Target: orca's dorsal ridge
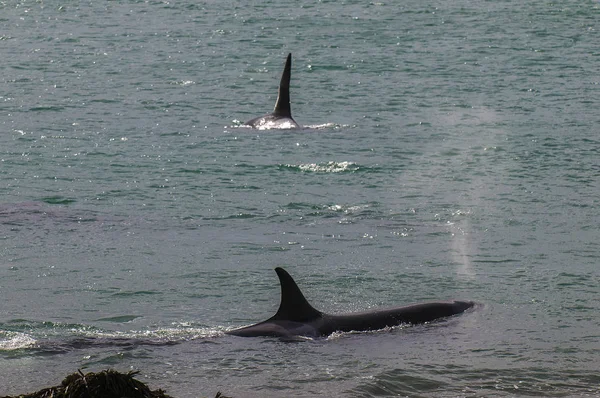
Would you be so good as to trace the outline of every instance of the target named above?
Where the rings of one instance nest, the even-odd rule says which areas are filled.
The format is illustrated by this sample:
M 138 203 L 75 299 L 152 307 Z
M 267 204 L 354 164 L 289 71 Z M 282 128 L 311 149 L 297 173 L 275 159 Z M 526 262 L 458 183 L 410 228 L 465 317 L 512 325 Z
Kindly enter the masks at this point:
M 298 322 L 306 322 L 322 316 L 322 313 L 314 308 L 306 299 L 294 280 L 284 268 L 278 267 L 275 270 L 280 280 L 281 292 L 281 300 L 279 308 L 277 312 L 270 320 L 282 320 Z
M 292 117 L 291 113 L 290 92 L 291 64 L 292 58 L 292 54 L 288 53 L 284 69 L 282 74 L 278 91 L 278 95 L 273 112 L 265 115 L 254 118 L 242 124 L 243 125 L 262 130 L 267 129 L 288 129 L 301 128 Z
M 274 108 L 273 115 L 277 117 L 292 118 L 291 112 L 290 93 L 291 65 L 292 59 L 292 55 L 290 52 L 287 57 L 285 66 L 281 78 L 278 93 L 278 97 Z
M 255 337 L 260 336 L 289 338 L 295 336 L 317 337 L 330 335 L 335 332 L 368 331 L 379 330 L 403 324 L 420 324 L 459 314 L 476 305 L 473 301 L 461 301 L 457 300 L 428 302 L 404 306 L 369 310 L 367 311 L 342 314 L 328 314 L 318 311 L 309 304 L 293 279 L 286 271 L 279 267 L 275 269 L 279 278 L 281 287 L 281 302 L 277 313 L 269 319 L 255 324 L 225 332 L 226 334 L 244 337 Z

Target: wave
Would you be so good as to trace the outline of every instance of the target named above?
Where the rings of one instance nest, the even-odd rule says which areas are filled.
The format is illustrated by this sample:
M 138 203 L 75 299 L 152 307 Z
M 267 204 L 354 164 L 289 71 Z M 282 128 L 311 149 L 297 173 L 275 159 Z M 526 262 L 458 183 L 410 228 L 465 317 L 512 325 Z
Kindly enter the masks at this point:
M 328 122 L 328 123 L 315 124 L 303 125 L 300 130 L 309 129 L 314 130 L 333 129 L 337 129 L 346 128 L 352 126 L 341 124 Z M 281 124 L 266 124 L 256 129 L 257 130 L 296 130 L 292 125 L 287 123 Z M 250 126 L 246 125 L 242 122 L 240 120 L 234 119 L 231 126 L 227 126 L 230 128 L 254 129 Z
M 188 323 L 175 323 L 168 327 L 161 327 L 153 329 L 143 330 L 117 331 L 105 330 L 86 325 L 45 322 L 31 322 L 23 320 L 18 320 L 1 327 L 6 329 L 11 328 L 28 329 L 27 333 L 20 331 L 0 330 L 0 352 L 13 352 L 21 350 L 32 350 L 47 353 L 61 353 L 79 349 L 94 347 L 131 347 L 152 345 L 156 346 L 177 344 L 182 342 L 201 339 L 207 339 L 222 336 L 226 328 L 196 326 Z

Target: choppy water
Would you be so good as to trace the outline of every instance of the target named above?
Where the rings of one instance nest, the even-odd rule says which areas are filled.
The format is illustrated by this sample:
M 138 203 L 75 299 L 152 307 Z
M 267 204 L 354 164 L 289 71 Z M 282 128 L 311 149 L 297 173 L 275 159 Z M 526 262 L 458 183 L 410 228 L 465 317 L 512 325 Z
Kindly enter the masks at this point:
M 600 69 L 598 1 L 455 2 L 263 2 L 252 5 L 237 2 L 125 1 L 55 4 L 48 1 L 0 1 L 0 296 L 0 395 L 23 393 L 56 384 L 75 369 L 141 369 L 140 379 L 177 397 L 207 396 L 219 390 L 238 397 L 330 395 L 356 397 L 407 396 L 433 397 L 600 396 L 600 329 L 598 296 L 600 277 Z M 297 343 L 223 336 L 224 330 L 265 319 L 276 310 L 279 293 L 274 266 L 287 268 L 316 307 L 334 312 L 449 298 L 473 299 L 483 305 L 476 311 L 439 323 Z M 271 110 L 286 53 L 293 52 L 292 110 L 303 131 L 253 131 L 236 125 Z

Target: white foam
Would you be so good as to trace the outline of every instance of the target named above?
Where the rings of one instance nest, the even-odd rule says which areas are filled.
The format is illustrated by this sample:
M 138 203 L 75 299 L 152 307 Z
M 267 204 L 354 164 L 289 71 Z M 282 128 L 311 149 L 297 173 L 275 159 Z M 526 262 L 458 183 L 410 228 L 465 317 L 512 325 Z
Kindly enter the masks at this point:
M 320 172 L 335 173 L 342 172 L 350 170 L 356 170 L 355 163 L 346 161 L 340 162 L 328 161 L 330 162 L 318 164 L 304 164 L 298 165 L 298 168 L 303 171 Z
M 217 337 L 223 334 L 223 331 L 212 328 L 189 327 L 185 325 L 174 324 L 174 327 L 161 328 L 150 330 L 113 331 L 81 330 L 78 332 L 86 337 L 101 338 L 150 339 L 166 340 L 170 341 L 185 340 L 193 340 L 197 339 Z
M 24 333 L 16 332 L 0 331 L 0 351 L 11 351 L 30 347 L 34 346 L 37 342 L 35 339 Z

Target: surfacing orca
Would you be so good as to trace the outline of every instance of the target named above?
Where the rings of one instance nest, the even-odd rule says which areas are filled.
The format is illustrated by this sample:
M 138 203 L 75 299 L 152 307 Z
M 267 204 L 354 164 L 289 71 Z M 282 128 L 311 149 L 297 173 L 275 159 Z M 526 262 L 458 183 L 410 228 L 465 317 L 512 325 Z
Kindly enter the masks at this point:
M 289 53 L 286 62 L 282 75 L 279 88 L 277 101 L 273 112 L 269 114 L 252 119 L 243 124 L 258 129 L 270 129 L 274 128 L 281 129 L 289 129 L 301 127 L 294 121 L 291 114 L 290 95 L 289 90 L 290 86 L 291 68 L 291 53 Z
M 402 324 L 418 324 L 432 321 L 439 318 L 451 316 L 461 313 L 475 305 L 473 301 L 451 301 L 431 302 L 370 311 L 335 315 L 324 313 L 316 309 L 309 304 L 293 279 L 284 269 L 279 267 L 274 269 L 279 277 L 281 288 L 281 302 L 277 313 L 272 317 L 260 323 L 226 332 L 231 335 L 246 337 L 252 337 L 263 336 L 288 338 L 297 336 L 316 337 L 328 336 L 334 332 L 367 331 L 382 329 Z

